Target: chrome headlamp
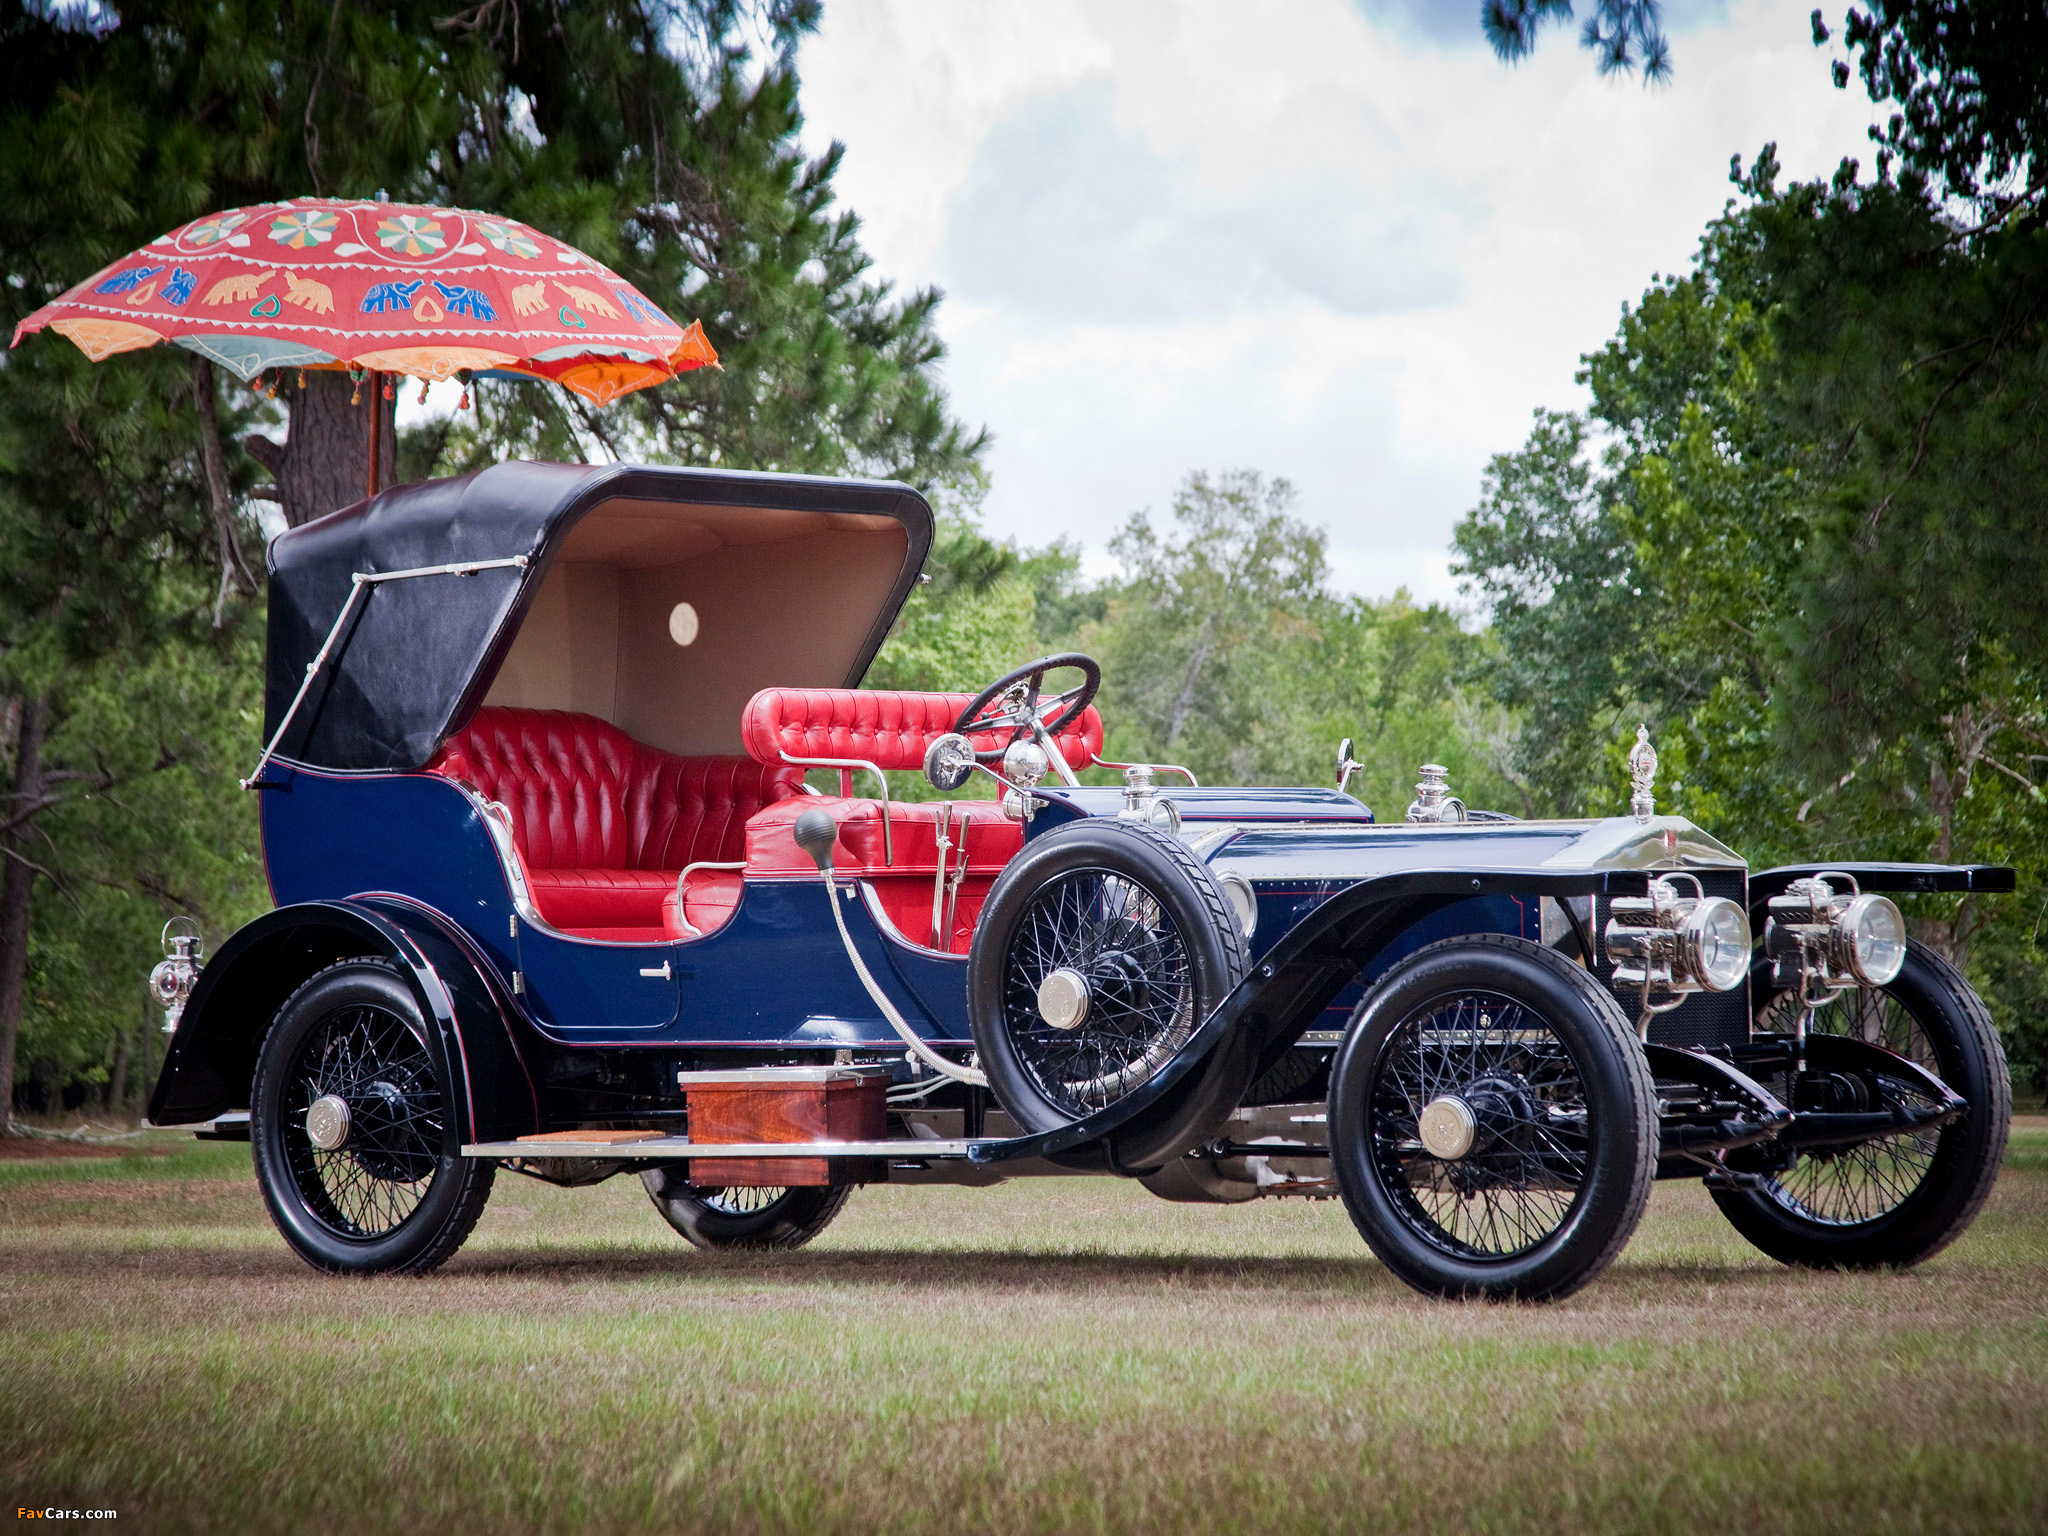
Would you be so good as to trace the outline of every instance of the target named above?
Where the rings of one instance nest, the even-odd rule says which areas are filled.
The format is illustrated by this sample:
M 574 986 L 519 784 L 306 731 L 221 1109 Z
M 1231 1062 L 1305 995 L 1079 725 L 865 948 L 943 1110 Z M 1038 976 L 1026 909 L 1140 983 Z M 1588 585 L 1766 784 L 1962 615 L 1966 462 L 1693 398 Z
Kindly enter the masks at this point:
M 1746 913 L 1739 904 L 1725 898 L 1706 896 L 1696 875 L 1674 874 L 1651 879 L 1645 896 L 1616 898 L 1609 902 L 1610 919 L 1603 935 L 1606 958 L 1615 966 L 1614 984 L 1639 988 L 1643 996 L 1638 1028 L 1646 1028 L 1649 1016 L 1676 1008 L 1690 994 L 1701 990 L 1727 992 L 1745 980 L 1750 962 L 1751 934 Z M 1682 880 L 1692 884 L 1690 895 L 1679 885 Z
M 1853 876 L 1841 871 L 1827 871 L 1798 880 L 1769 902 L 1764 951 L 1775 961 L 1774 983 L 1784 987 L 1797 986 L 1807 1006 L 1820 1006 L 1841 991 L 1854 986 L 1882 988 L 1896 978 L 1906 955 L 1907 939 L 1903 916 L 1895 903 L 1883 895 L 1862 893 Z

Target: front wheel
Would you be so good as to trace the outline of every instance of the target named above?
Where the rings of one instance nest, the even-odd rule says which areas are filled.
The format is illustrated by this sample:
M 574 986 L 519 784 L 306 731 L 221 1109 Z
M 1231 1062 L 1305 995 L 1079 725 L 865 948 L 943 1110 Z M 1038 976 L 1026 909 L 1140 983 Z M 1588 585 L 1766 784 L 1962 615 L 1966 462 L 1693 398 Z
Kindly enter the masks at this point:
M 788 1250 L 802 1247 L 822 1232 L 838 1214 L 850 1194 L 850 1187 L 701 1187 L 691 1185 L 681 1170 L 658 1166 L 642 1172 L 642 1182 L 657 1210 L 672 1228 L 696 1247 L 707 1250 Z
M 968 967 L 969 1022 L 980 1059 L 1000 1106 L 1029 1133 L 1054 1130 L 1097 1113 L 1140 1090 L 1169 1065 L 1214 1008 L 1242 980 L 1249 966 L 1243 934 L 1222 891 L 1206 866 L 1185 844 L 1150 825 L 1122 818 L 1091 818 L 1064 825 L 1035 838 L 995 883 L 983 909 Z
M 1475 934 L 1430 945 L 1395 967 L 1372 988 L 1352 1018 L 1335 1067 L 1329 1106 L 1333 1164 L 1340 1193 L 1363 1238 L 1390 1270 L 1417 1290 L 1446 1297 L 1555 1299 L 1586 1285 L 1620 1253 L 1642 1216 L 1655 1172 L 1659 1138 L 1653 1084 L 1643 1052 L 1620 1008 L 1583 968 L 1521 938 Z
M 295 991 L 279 1012 L 259 1052 L 252 1097 L 251 1129 L 257 1175 L 268 1209 L 289 1246 L 315 1268 L 342 1273 L 427 1273 L 459 1249 L 480 1216 L 493 1183 L 495 1164 L 462 1157 L 453 1119 L 451 1087 L 428 1045 L 426 1024 L 410 990 L 395 970 L 381 961 L 351 960 L 321 971 Z
M 1908 1130 L 1856 1145 L 1799 1152 L 1786 1167 L 1764 1174 L 1761 1189 L 1712 1189 L 1713 1198 L 1734 1227 L 1764 1253 L 1786 1264 L 1823 1268 L 1861 1269 L 1913 1265 L 1941 1251 L 1967 1228 L 1987 1198 L 2001 1164 L 2010 1124 L 2010 1084 L 2002 1048 L 1983 1003 L 1955 967 L 1917 943 L 1910 943 L 1898 976 L 1884 989 L 1852 988 L 1813 1013 L 1809 1034 L 1843 1036 L 1881 1047 L 1932 1073 L 1970 1106 L 1963 1116 L 1940 1128 Z M 1796 1109 L 1855 1110 L 1932 1107 L 1923 1088 L 1911 1076 L 1874 1070 L 1765 1079 Z M 1793 1034 L 1799 1005 L 1796 994 L 1771 992 L 1769 963 L 1761 961 L 1751 976 L 1760 1032 Z

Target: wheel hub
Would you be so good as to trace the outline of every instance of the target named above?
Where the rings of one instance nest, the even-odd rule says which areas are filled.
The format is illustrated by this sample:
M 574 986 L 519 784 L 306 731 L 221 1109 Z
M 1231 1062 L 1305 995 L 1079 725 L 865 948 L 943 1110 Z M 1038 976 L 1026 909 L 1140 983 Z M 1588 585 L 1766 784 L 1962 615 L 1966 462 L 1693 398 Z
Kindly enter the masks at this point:
M 1040 1017 L 1055 1030 L 1069 1031 L 1078 1028 L 1088 1017 L 1091 1001 L 1091 991 L 1087 977 L 1074 968 L 1062 966 L 1051 971 L 1040 984 L 1037 994 L 1037 1006 Z
M 1464 1099 L 1456 1095 L 1442 1095 L 1430 1102 L 1422 1111 L 1418 1121 L 1419 1138 L 1430 1155 L 1444 1161 L 1455 1161 L 1462 1158 L 1470 1151 L 1477 1132 L 1477 1117 Z
M 306 1132 L 313 1145 L 323 1151 L 337 1151 L 347 1143 L 351 1127 L 351 1115 L 346 1101 L 337 1095 L 327 1094 L 315 1099 L 306 1112 Z

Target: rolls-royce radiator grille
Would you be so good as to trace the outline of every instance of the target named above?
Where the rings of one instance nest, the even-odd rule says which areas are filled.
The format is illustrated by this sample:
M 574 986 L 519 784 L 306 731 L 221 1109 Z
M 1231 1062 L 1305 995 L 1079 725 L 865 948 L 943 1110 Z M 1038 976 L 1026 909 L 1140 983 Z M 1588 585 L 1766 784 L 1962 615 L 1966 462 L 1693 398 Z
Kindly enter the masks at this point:
M 1736 1046 L 1748 1041 L 1751 1016 L 1747 985 L 1726 993 L 1698 992 L 1690 995 L 1677 1009 L 1653 1017 L 1649 1037 L 1653 1043 L 1677 1047 Z M 1609 916 L 1606 897 L 1594 897 L 1595 972 L 1614 993 L 1632 1022 L 1640 1011 L 1640 992 L 1636 987 L 1614 988 L 1612 963 L 1607 960 L 1600 939 Z M 1739 870 L 1697 870 L 1704 895 L 1726 897 L 1747 907 L 1746 872 Z

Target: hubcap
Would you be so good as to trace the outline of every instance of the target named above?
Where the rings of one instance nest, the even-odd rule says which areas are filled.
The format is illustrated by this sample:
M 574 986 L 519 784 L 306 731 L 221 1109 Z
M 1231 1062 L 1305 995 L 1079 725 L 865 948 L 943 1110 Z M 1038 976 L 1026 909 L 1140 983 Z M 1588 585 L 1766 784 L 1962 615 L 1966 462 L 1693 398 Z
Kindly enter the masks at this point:
M 1072 967 L 1059 967 L 1050 972 L 1041 983 L 1036 994 L 1039 1016 L 1054 1029 L 1068 1031 L 1078 1028 L 1088 1017 L 1090 1002 L 1090 987 L 1086 977 Z
M 306 1116 L 306 1129 L 309 1140 L 319 1149 L 330 1152 L 340 1149 L 348 1140 L 351 1118 L 346 1100 L 329 1093 L 318 1098 L 309 1106 Z
M 1455 1095 L 1442 1095 L 1426 1105 L 1418 1119 L 1418 1136 L 1424 1147 L 1433 1157 L 1446 1161 L 1460 1160 L 1471 1150 L 1477 1131 L 1477 1118 L 1472 1109 L 1463 1099 Z

